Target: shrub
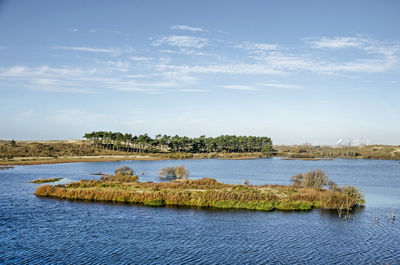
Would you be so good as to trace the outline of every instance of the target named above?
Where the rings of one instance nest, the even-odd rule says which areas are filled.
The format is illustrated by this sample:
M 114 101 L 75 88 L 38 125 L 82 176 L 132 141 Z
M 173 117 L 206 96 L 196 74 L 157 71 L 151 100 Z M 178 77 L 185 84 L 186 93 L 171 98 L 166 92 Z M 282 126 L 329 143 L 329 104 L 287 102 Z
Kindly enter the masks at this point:
M 134 174 L 134 170 L 131 168 L 126 166 L 122 166 L 124 167 L 121 167 L 115 170 L 115 174 L 129 175 L 133 175 Z
M 296 186 L 302 186 L 303 184 L 303 175 L 301 174 L 297 174 L 291 177 L 292 182 L 293 180 L 293 185 Z
M 361 191 L 353 186 L 345 186 L 341 188 L 342 193 L 350 200 L 347 202 L 350 207 L 353 205 L 361 205 L 365 203 L 365 200 L 363 194 L 360 192 Z
M 320 169 L 315 169 L 317 170 L 312 170 L 307 172 L 304 174 L 298 174 L 291 177 L 294 186 L 300 186 L 314 188 L 322 188 L 323 186 L 327 186 L 331 189 L 336 189 L 337 185 L 332 181 L 331 181 L 325 173 L 325 172 Z
M 317 170 L 313 170 L 306 172 L 303 176 L 304 186 L 308 187 L 317 188 L 321 188 L 326 185 L 329 179 L 328 178 L 325 173 L 325 172 L 320 169 L 315 169 Z
M 177 179 L 188 179 L 190 173 L 189 172 L 184 166 L 180 166 L 176 167 L 171 167 L 161 168 L 159 173 L 160 177 L 160 179 L 170 180 Z
M 178 179 L 188 179 L 189 175 L 189 171 L 183 166 L 177 166 L 179 167 L 175 167 L 175 173 Z

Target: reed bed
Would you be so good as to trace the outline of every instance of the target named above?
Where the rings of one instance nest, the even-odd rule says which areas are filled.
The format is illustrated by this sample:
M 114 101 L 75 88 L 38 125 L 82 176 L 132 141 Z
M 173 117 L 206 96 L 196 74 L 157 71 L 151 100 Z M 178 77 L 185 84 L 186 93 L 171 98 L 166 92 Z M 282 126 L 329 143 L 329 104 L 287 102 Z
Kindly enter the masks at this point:
M 351 210 L 355 207 L 364 203 L 362 196 L 356 189 L 344 188 L 337 190 L 330 190 L 318 188 L 301 187 L 278 185 L 237 185 L 220 183 L 211 178 L 206 178 L 194 180 L 183 180 L 157 183 L 149 182 L 128 181 L 106 178 L 100 180 L 84 180 L 67 184 L 57 185 L 42 185 L 37 188 L 35 194 L 39 196 L 78 200 L 105 201 L 131 203 L 139 203 L 150 206 L 181 206 L 210 207 L 228 209 L 243 209 L 269 211 L 276 209 L 286 211 L 308 210 L 315 208 Z

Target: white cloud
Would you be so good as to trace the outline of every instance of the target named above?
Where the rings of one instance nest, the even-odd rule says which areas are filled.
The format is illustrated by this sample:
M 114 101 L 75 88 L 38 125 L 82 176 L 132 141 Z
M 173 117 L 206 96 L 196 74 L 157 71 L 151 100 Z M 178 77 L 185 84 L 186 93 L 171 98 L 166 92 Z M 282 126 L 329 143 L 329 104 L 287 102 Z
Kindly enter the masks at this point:
M 36 79 L 32 80 L 32 84 L 33 83 L 40 85 L 55 85 L 60 82 L 58 81 L 60 80 L 45 78 L 38 78 L 40 79 Z
M 154 58 L 148 57 L 142 57 L 136 56 L 132 56 L 128 58 L 133 61 L 143 61 L 141 62 L 145 61 L 149 61 L 153 59 Z
M 260 86 L 270 87 L 279 88 L 298 89 L 304 88 L 303 87 L 303 86 L 291 84 L 272 83 L 263 83 L 265 84 L 260 84 Z
M 249 64 L 241 63 L 239 64 L 215 64 L 202 66 L 172 65 L 164 65 L 162 64 L 158 65 L 159 70 L 172 71 L 177 73 L 181 73 L 190 74 L 188 73 L 197 74 L 227 74 L 250 75 L 280 75 L 284 74 L 284 71 L 272 68 L 271 66 L 264 64 Z
M 194 48 L 199 49 L 204 47 L 208 45 L 208 39 L 200 37 L 188 36 L 169 35 L 171 36 L 166 36 L 153 42 L 153 45 L 157 47 L 161 45 L 168 45 L 177 47 L 182 48 Z
M 77 32 L 79 30 L 76 28 L 66 28 L 66 30 L 74 32 Z
M 252 86 L 242 85 L 226 85 L 222 87 L 224 88 L 236 90 L 251 91 L 256 91 L 260 90 Z
M 209 90 L 197 89 L 180 89 L 175 91 L 180 92 L 195 92 L 193 93 L 198 92 L 202 93 L 205 92 L 209 92 Z
M 132 74 L 134 75 L 129 74 L 128 75 L 124 75 L 124 77 L 133 78 L 146 78 L 150 77 L 148 75 L 138 74 Z
M 242 48 L 248 50 L 275 50 L 279 47 L 278 46 L 277 44 L 261 43 L 258 43 L 247 41 L 246 41 L 242 44 L 236 45 L 235 48 Z
M 171 27 L 171 29 L 178 30 L 183 30 L 195 32 L 205 32 L 207 31 L 200 27 L 193 27 L 182 25 L 175 25 Z
M 320 58 L 315 58 L 306 55 L 300 56 L 278 52 L 272 52 L 264 56 L 253 57 L 256 59 L 271 67 L 272 69 L 279 70 L 286 72 L 291 71 L 308 71 L 323 74 L 355 73 L 374 73 L 383 72 L 393 68 L 397 61 L 397 57 L 392 54 L 384 55 L 380 58 L 368 59 L 361 59 L 344 62 L 335 62 L 324 60 Z
M 0 78 L 30 78 L 34 77 L 35 78 L 54 77 L 71 76 L 78 76 L 84 73 L 89 74 L 93 73 L 93 70 L 95 71 L 95 69 L 88 70 L 85 71 L 80 68 L 65 67 L 63 68 L 55 68 L 47 66 L 35 67 L 17 66 L 7 68 L 0 68 Z
M 71 50 L 76 51 L 80 51 L 96 53 L 118 53 L 122 52 L 118 49 L 112 48 L 107 48 L 89 47 L 84 47 L 66 46 L 54 46 L 56 47 L 52 47 L 52 49 Z
M 341 37 L 331 38 L 323 37 L 321 38 L 315 38 L 305 39 L 315 48 L 359 48 L 368 43 L 368 40 L 363 38 L 357 37 Z
M 106 61 L 96 60 L 94 61 L 98 64 L 101 64 L 105 66 L 108 71 L 116 71 L 125 72 L 129 71 L 130 64 L 128 61 L 119 59 L 115 61 L 110 60 Z

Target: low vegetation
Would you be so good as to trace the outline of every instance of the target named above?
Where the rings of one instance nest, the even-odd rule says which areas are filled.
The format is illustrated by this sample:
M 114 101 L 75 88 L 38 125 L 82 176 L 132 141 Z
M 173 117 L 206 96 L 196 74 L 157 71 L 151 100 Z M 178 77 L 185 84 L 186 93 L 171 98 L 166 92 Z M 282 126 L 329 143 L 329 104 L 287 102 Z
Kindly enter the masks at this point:
M 67 199 L 101 201 L 107 201 L 129 203 L 140 203 L 150 206 L 181 206 L 210 207 L 228 209 L 244 209 L 270 211 L 275 209 L 287 211 L 302 210 L 308 210 L 315 208 L 333 209 L 350 211 L 356 206 L 364 204 L 363 196 L 355 187 L 346 187 L 331 189 L 320 188 L 318 184 L 307 184 L 302 180 L 294 186 L 274 185 L 243 185 L 223 184 L 211 178 L 207 178 L 192 180 L 184 179 L 177 181 L 155 183 L 151 182 L 126 181 L 122 176 L 131 176 L 122 174 L 119 179 L 120 172 L 112 176 L 104 177 L 100 180 L 84 180 L 67 184 L 57 185 L 44 185 L 37 188 L 35 194 L 39 196 Z M 317 179 L 321 178 L 321 174 L 317 173 Z M 322 176 L 323 181 L 327 180 Z
M 29 183 L 41 184 L 42 183 L 47 183 L 60 181 L 60 180 L 64 178 L 49 178 L 45 179 L 39 178 L 38 179 L 28 182 Z
M 154 139 L 146 134 L 135 136 L 127 134 L 108 132 L 92 132 L 84 135 L 89 140 L 45 141 L 10 141 L 0 140 L 0 165 L 27 165 L 61 163 L 133 160 L 156 160 L 179 159 L 252 159 L 267 158 L 273 156 L 282 157 L 286 160 L 305 160 L 316 161 L 322 159 L 344 158 L 383 159 L 400 160 L 400 146 L 373 145 L 361 146 L 326 146 L 294 145 L 288 146 L 280 145 L 272 146 L 271 138 L 265 137 L 224 135 L 216 137 L 204 137 L 192 138 L 177 136 L 156 135 Z
M 316 158 L 341 158 L 352 159 L 356 158 L 361 159 L 379 159 L 396 160 L 400 160 L 400 146 L 376 145 L 354 146 L 323 146 L 301 145 L 293 145 L 289 146 L 283 145 L 277 145 L 273 147 L 276 150 L 274 154 L 275 156 L 286 157 L 294 159 L 312 160 Z
M 161 168 L 159 172 L 160 179 L 163 180 L 185 179 L 189 179 L 188 178 L 190 174 L 188 170 L 183 166 L 179 166 L 175 167 L 171 167 Z
M 105 181 L 106 182 L 112 182 L 116 181 L 121 182 L 138 182 L 139 178 L 138 175 L 134 175 L 134 170 L 129 167 L 125 166 L 124 166 L 115 170 L 115 174 L 113 175 L 105 175 L 107 174 L 102 175 L 101 180 Z

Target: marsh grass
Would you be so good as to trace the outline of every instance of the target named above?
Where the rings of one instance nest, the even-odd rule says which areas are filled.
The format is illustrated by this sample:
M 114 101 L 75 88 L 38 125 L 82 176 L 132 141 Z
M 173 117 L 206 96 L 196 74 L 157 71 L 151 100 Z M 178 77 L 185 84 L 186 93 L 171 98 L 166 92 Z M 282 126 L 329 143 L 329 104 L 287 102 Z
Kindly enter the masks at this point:
M 140 203 L 150 206 L 176 206 L 209 207 L 225 209 L 241 209 L 270 211 L 275 209 L 285 211 L 296 211 L 309 210 L 313 208 L 336 209 L 345 209 L 350 210 L 364 202 L 356 191 L 350 188 L 343 188 L 339 190 L 331 190 L 307 187 L 299 187 L 279 185 L 237 185 L 220 183 L 211 178 L 207 178 L 192 180 L 182 179 L 177 181 L 156 183 L 150 182 L 125 181 L 121 178 L 117 180 L 111 180 L 116 175 L 98 180 L 84 180 L 67 184 L 57 185 L 43 185 L 38 187 L 35 192 L 36 196 L 53 197 L 65 199 L 118 202 L 129 203 Z

